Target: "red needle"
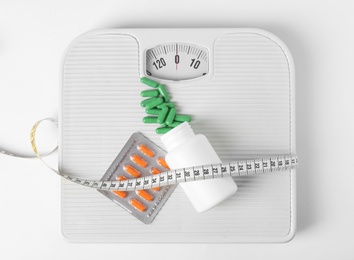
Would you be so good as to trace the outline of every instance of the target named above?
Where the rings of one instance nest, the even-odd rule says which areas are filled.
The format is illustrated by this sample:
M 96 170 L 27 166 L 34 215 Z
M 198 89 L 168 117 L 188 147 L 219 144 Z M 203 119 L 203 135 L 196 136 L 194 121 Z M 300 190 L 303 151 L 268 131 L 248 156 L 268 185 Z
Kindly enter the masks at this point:
M 176 43 L 176 58 L 178 54 L 178 46 Z M 176 70 L 178 70 L 178 64 L 175 59 L 176 66 Z

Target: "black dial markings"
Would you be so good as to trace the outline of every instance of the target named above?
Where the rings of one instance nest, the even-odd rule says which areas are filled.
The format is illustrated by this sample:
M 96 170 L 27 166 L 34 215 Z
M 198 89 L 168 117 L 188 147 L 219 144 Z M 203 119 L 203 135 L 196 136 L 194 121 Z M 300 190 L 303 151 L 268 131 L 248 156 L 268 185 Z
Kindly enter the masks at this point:
M 208 50 L 200 46 L 191 44 L 179 43 L 173 42 L 175 43 L 162 44 L 147 50 L 146 53 L 146 74 L 150 76 L 153 74 L 155 77 L 163 79 L 182 80 L 195 78 L 205 76 L 208 72 L 208 65 L 204 62 L 208 63 Z M 171 64 L 174 68 L 173 69 L 177 74 L 173 75 L 171 72 Z M 197 74 L 199 70 L 199 74 Z
M 197 58 L 198 59 L 199 59 L 202 52 L 202 50 L 201 50 Z

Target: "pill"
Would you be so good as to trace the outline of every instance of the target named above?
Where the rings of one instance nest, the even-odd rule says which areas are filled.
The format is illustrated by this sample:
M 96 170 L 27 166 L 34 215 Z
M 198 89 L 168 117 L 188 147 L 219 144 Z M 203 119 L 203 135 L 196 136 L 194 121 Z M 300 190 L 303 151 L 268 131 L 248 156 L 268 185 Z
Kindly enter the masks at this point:
M 144 77 L 143 77 L 139 80 L 144 84 L 154 88 L 158 88 L 156 87 L 160 84 L 159 83 L 148 78 Z
M 176 127 L 181 124 L 184 122 L 182 122 L 174 121 L 173 123 L 168 126 L 173 128 Z
M 121 198 L 125 198 L 127 195 L 128 194 L 124 191 L 120 191 L 114 190 L 112 192 Z M 120 181 L 126 180 L 128 179 L 123 176 L 121 175 L 117 177 L 117 180 Z
M 160 104 L 163 103 L 163 99 L 161 98 L 157 98 L 153 97 L 154 100 L 152 100 L 145 105 L 146 109 L 151 109 L 156 107 Z
M 157 90 L 144 90 L 146 91 L 142 91 L 141 94 L 142 97 L 157 97 L 159 95 L 159 91 Z
M 140 166 L 144 168 L 146 168 L 148 165 L 147 161 L 144 160 L 144 159 L 137 155 L 132 155 L 130 158 L 131 160 Z
M 158 119 L 158 117 L 146 116 L 148 117 L 144 117 L 143 120 L 144 123 L 157 123 Z
M 170 99 L 168 92 L 166 90 L 164 85 L 158 85 L 157 88 L 159 92 L 164 98 L 164 99 L 167 103 Z
M 159 191 L 160 189 L 160 187 L 156 187 L 152 188 L 154 191 Z
M 175 108 L 171 108 L 166 119 L 166 121 L 165 121 L 168 126 L 170 126 L 173 122 L 176 115 L 176 110 Z
M 150 171 L 153 175 L 161 173 L 161 172 L 158 168 L 152 167 Z
M 148 192 L 145 190 L 138 190 L 137 193 L 140 197 L 148 201 L 152 201 L 153 200 L 153 196 Z
M 117 180 L 120 181 L 126 180 L 128 179 L 124 176 L 122 175 L 118 175 L 120 176 L 117 176 Z
M 156 97 L 153 97 L 146 99 L 142 101 L 140 102 L 142 103 L 140 103 L 142 107 L 146 107 L 148 103 L 149 103 L 157 99 Z
M 156 107 L 160 109 L 163 108 L 165 106 L 170 107 L 168 108 L 172 108 L 175 107 L 174 103 L 170 102 L 165 102 L 161 104 Z
M 159 109 L 147 109 L 145 110 L 147 114 L 154 115 L 160 115 L 158 114 L 162 111 Z
M 130 202 L 131 205 L 138 210 L 142 212 L 145 212 L 146 210 L 146 206 L 142 203 L 136 199 L 131 199 Z
M 134 168 L 134 167 L 130 165 L 127 165 L 123 167 L 125 171 L 131 175 L 136 178 L 139 178 L 141 176 L 139 171 Z
M 112 192 L 119 197 L 123 199 L 124 198 L 127 196 L 127 193 L 123 191 L 121 191 L 113 190 Z
M 167 170 L 171 170 L 170 169 L 166 162 L 164 158 L 160 157 L 157 159 L 158 164 L 167 169 Z
M 157 119 L 157 123 L 163 124 L 164 123 L 167 116 L 169 112 L 169 108 L 166 106 L 162 108 L 160 114 L 159 114 Z
M 160 128 L 156 128 L 156 130 L 155 130 L 157 134 L 164 134 L 173 129 L 172 127 L 158 127 Z
M 151 158 L 152 157 L 155 155 L 153 151 L 146 146 L 142 144 L 141 144 L 139 145 L 138 146 L 138 150 L 145 154 L 147 156 Z
M 174 119 L 175 121 L 184 122 L 190 122 L 191 120 L 191 116 L 187 115 L 176 114 Z

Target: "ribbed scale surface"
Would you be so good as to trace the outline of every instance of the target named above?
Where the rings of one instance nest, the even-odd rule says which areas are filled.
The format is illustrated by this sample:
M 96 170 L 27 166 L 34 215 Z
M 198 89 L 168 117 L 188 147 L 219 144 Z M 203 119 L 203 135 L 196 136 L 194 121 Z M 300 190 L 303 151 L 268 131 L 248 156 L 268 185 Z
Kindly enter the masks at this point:
M 281 49 L 276 43 L 265 37 L 254 33 L 223 34 L 215 43 L 214 64 L 214 76 L 208 84 L 172 88 L 168 89 L 179 113 L 193 114 L 193 128 L 195 132 L 205 134 L 211 142 L 223 161 L 274 154 L 289 154 L 291 147 L 290 74 L 286 57 Z M 180 187 L 176 189 L 152 224 L 146 226 L 96 191 L 63 181 L 62 186 L 62 231 L 69 240 L 85 242 L 204 242 L 210 243 L 279 241 L 289 233 L 292 221 L 291 194 L 291 175 L 287 172 L 255 176 L 249 176 L 236 179 L 239 189 L 236 195 L 215 208 L 203 214 L 196 213 Z M 132 133 L 139 131 L 160 145 L 159 136 L 154 133 L 156 126 L 145 125 L 140 121 L 144 115 L 144 109 L 140 107 L 140 91 L 147 88 L 139 82 L 138 63 L 138 44 L 132 36 L 117 34 L 99 34 L 95 36 L 83 38 L 74 44 L 66 57 L 64 68 L 62 119 L 61 164 L 62 170 L 83 177 L 100 178 L 104 173 Z

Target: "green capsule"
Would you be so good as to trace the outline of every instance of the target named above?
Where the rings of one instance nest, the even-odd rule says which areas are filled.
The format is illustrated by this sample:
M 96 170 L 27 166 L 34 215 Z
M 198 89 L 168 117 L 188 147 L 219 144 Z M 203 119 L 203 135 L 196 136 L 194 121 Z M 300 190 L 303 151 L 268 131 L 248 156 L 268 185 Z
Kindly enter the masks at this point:
M 169 108 L 166 106 L 162 108 L 160 114 L 158 116 L 157 121 L 159 124 L 163 124 L 165 122 L 166 118 L 169 113 Z
M 160 109 L 147 109 L 145 110 L 147 114 L 154 115 L 159 115 L 161 111 Z
M 172 108 L 175 107 L 174 103 L 170 102 L 165 102 L 156 107 L 160 109 L 164 107 L 165 106 L 170 107 L 168 108 Z
M 157 97 L 159 95 L 159 91 L 157 90 L 144 90 L 146 91 L 142 91 L 141 94 L 142 97 Z
M 177 115 L 179 114 L 175 115 L 175 116 L 174 120 L 180 122 L 190 122 L 191 120 L 191 116 L 187 115 Z
M 152 97 L 147 99 L 146 99 L 142 101 L 140 102 L 142 103 L 140 103 L 142 107 L 146 107 L 147 104 L 157 99 L 156 97 Z
M 143 122 L 148 124 L 153 123 L 157 123 L 157 117 L 148 116 L 143 118 Z
M 174 128 L 168 127 L 159 127 L 161 128 L 157 128 L 156 131 L 157 134 L 164 134 L 173 129 Z
M 155 81 L 145 77 L 143 77 L 139 80 L 144 84 L 154 88 L 158 88 L 156 87 L 160 84 L 159 83 Z
M 174 121 L 173 123 L 168 126 L 173 128 L 176 127 L 181 124 L 184 122 L 182 122 Z
M 162 103 L 163 103 L 163 99 L 162 98 L 158 98 L 152 97 L 155 99 L 153 100 L 152 101 L 147 103 L 145 107 L 147 108 L 145 109 L 149 109 L 149 110 L 156 107 Z
M 164 97 L 166 103 L 167 102 L 171 99 L 170 98 L 168 92 L 166 90 L 164 85 L 158 85 L 157 88 L 160 94 Z
M 169 126 L 172 124 L 176 115 L 176 110 L 175 108 L 171 108 L 166 119 L 166 124 Z

